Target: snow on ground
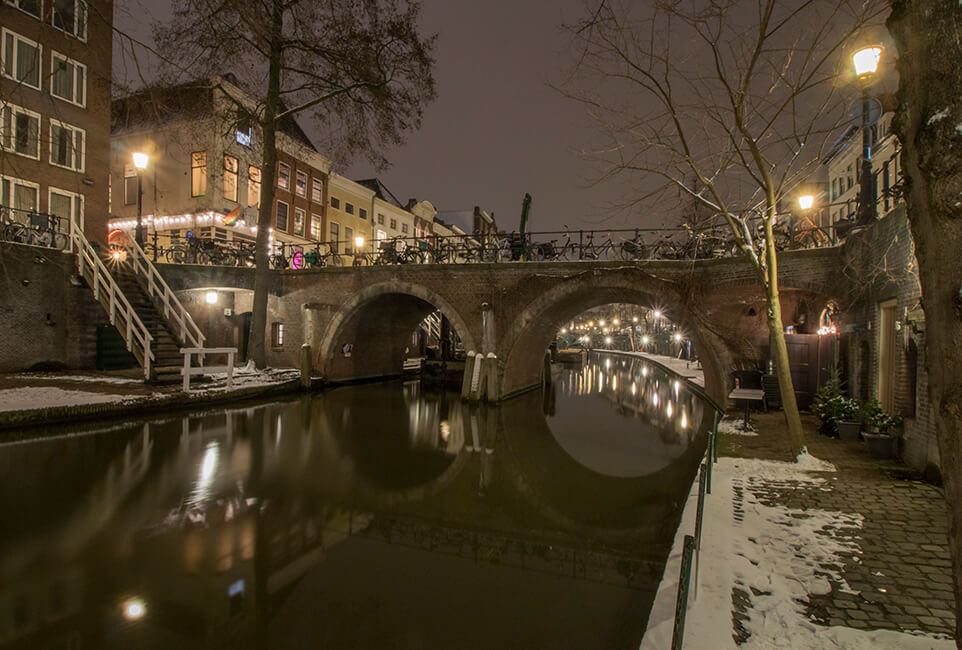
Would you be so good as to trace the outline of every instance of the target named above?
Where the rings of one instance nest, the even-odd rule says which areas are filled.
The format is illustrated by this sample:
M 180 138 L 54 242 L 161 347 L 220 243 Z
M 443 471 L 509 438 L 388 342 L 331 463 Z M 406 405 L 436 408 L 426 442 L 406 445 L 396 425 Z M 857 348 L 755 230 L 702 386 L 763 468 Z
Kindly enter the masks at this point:
M 879 630 L 869 631 L 817 625 L 806 619 L 804 603 L 810 594 L 828 594 L 832 581 L 842 589 L 848 588 L 840 573 L 844 557 L 861 554 L 858 534 L 863 518 L 857 513 L 834 512 L 815 509 L 800 510 L 763 504 L 755 491 L 803 484 L 827 486 L 826 480 L 809 471 L 835 471 L 831 464 L 803 453 L 798 464 L 753 459 L 721 458 L 712 472 L 712 494 L 706 497 L 697 591 L 690 602 L 685 629 L 685 648 L 724 648 L 834 648 L 850 650 L 955 649 L 954 641 L 928 635 Z M 641 646 L 642 650 L 658 650 L 670 647 L 683 537 L 693 532 L 698 489 L 695 481 L 672 549 Z M 747 595 L 751 603 L 742 624 L 750 636 L 740 647 L 735 645 L 732 614 L 735 589 Z
M 741 436 L 758 436 L 757 432 L 753 430 L 747 430 L 743 428 L 743 419 L 741 418 L 732 419 L 726 418 L 719 422 L 718 427 L 718 433 L 721 434 Z
M 18 411 L 45 408 L 121 402 L 128 401 L 131 397 L 122 395 L 102 394 L 76 390 L 68 390 L 51 387 L 24 387 L 0 390 L 0 411 Z
M 143 379 L 138 379 L 108 376 L 104 375 L 54 375 L 46 373 L 23 373 L 12 376 L 13 378 L 34 381 L 38 380 L 63 382 L 61 381 L 88 383 L 115 384 L 119 385 L 144 384 Z

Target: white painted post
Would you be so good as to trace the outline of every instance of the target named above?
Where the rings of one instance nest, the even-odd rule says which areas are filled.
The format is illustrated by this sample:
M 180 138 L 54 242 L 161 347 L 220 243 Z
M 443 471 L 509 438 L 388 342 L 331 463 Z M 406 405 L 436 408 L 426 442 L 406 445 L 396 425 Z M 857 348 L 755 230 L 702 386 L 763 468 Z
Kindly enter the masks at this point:
M 232 378 L 234 366 L 234 352 L 230 350 L 227 354 L 227 389 L 231 389 L 232 385 Z
M 189 392 L 190 378 L 190 361 L 192 354 L 192 352 L 188 350 L 181 350 L 184 354 L 183 383 L 183 392 Z
M 466 357 L 464 373 L 462 381 L 462 388 L 461 395 L 462 399 L 466 399 L 469 397 L 471 388 L 471 383 L 476 362 L 476 352 L 472 350 L 468 352 Z
M 496 356 L 493 352 L 489 352 L 485 360 L 486 372 L 486 401 L 490 403 L 499 401 L 500 397 L 498 383 L 498 369 Z

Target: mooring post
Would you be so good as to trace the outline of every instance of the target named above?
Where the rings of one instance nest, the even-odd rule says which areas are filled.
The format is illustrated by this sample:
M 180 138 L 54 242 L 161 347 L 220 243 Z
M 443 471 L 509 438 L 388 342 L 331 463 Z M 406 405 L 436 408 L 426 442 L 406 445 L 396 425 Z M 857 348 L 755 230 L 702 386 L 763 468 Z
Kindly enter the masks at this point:
M 489 352 L 485 360 L 486 372 L 486 402 L 493 403 L 500 401 L 500 395 L 498 381 L 498 365 L 496 356 L 493 352 Z
M 471 383 L 474 372 L 474 368 L 476 364 L 476 352 L 472 350 L 467 353 L 466 358 L 464 372 L 462 381 L 461 398 L 465 400 L 469 398 L 471 387 Z
M 300 353 L 300 383 L 303 389 L 311 389 L 312 364 L 311 345 L 306 343 L 301 346 Z
M 550 385 L 552 382 L 551 364 L 551 360 L 550 351 L 546 350 L 545 352 L 543 364 L 543 381 L 544 385 Z

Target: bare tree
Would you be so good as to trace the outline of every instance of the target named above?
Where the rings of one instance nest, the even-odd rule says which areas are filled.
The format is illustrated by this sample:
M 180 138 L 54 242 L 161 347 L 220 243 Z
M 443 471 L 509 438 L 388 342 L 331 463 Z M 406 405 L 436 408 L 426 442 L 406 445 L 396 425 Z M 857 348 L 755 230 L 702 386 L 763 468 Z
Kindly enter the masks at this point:
M 376 166 L 385 167 L 384 147 L 402 143 L 407 132 L 419 128 L 423 107 L 436 96 L 432 72 L 435 37 L 423 37 L 419 32 L 420 4 L 415 0 L 174 0 L 174 19 L 154 32 L 159 50 L 169 55 L 176 51 L 180 75 L 213 76 L 229 69 L 258 104 L 254 109 L 239 103 L 237 107 L 259 125 L 263 140 L 262 189 L 257 225 L 255 285 L 249 351 L 257 366 L 265 365 L 265 345 L 269 273 L 268 246 L 277 165 L 276 128 L 296 115 L 307 115 L 327 138 L 328 153 L 337 159 L 353 153 L 364 153 Z
M 962 271 L 962 158 L 959 153 L 962 142 L 962 81 L 958 70 L 962 54 L 962 5 L 930 0 L 895 0 L 887 25 L 898 46 L 899 96 L 900 103 L 894 126 L 902 144 L 902 162 L 908 218 L 911 226 L 922 289 L 922 304 L 925 316 L 925 351 L 929 396 L 938 442 L 950 520 L 949 535 L 957 610 L 962 598 L 962 478 L 958 475 L 962 454 Z M 962 643 L 962 617 L 956 616 L 956 644 Z
M 808 0 L 764 0 L 747 4 L 731 0 L 661 1 L 650 5 L 623 0 L 593 0 L 584 20 L 569 29 L 578 47 L 575 68 L 562 91 L 586 105 L 608 140 L 595 154 L 608 176 L 629 175 L 637 177 L 639 189 L 633 204 L 662 207 L 676 194 L 706 208 L 730 229 L 736 245 L 750 264 L 767 296 L 767 322 L 792 451 L 796 456 L 804 450 L 804 439 L 791 377 L 779 298 L 778 267 L 773 232 L 780 203 L 788 198 L 827 151 L 840 126 L 850 120 L 837 78 L 851 36 L 881 15 L 881 3 L 850 0 L 830 4 Z

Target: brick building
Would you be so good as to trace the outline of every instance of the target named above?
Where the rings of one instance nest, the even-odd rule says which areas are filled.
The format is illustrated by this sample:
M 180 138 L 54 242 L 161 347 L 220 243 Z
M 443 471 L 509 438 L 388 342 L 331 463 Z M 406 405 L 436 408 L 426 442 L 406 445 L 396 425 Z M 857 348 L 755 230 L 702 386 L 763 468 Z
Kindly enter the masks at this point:
M 113 4 L 108 0 L 7 0 L 0 5 L 0 37 L 4 43 L 0 51 L 0 201 L 4 208 L 3 218 L 29 223 L 40 221 L 33 213 L 47 213 L 80 224 L 91 240 L 105 241 L 108 200 L 108 175 L 110 144 L 110 99 L 112 20 Z M 55 224 L 66 230 L 66 223 Z

